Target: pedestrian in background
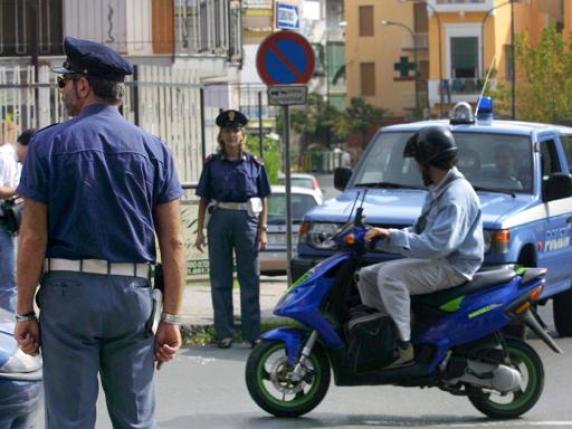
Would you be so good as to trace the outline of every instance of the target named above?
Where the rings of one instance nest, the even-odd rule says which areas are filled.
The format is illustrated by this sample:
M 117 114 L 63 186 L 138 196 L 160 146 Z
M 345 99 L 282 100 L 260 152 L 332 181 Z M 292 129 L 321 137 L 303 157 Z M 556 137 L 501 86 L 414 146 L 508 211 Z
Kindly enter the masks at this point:
M 211 291 L 217 340 L 219 348 L 227 348 L 232 345 L 234 333 L 233 304 L 232 299 L 233 277 L 233 251 L 236 255 L 237 275 L 240 286 L 242 338 L 254 345 L 260 333 L 259 274 L 258 251 L 267 247 L 267 198 L 270 193 L 270 184 L 264 165 L 251 154 L 246 152 L 246 135 L 244 128 L 249 120 L 240 111 L 228 110 L 220 113 L 216 119 L 216 123 L 220 128 L 217 139 L 219 146 L 218 152 L 207 159 L 202 172 L 196 193 L 200 197 L 197 235 L 195 245 L 201 252 L 205 244 L 203 228 L 207 226 Z M 205 226 L 205 219 L 208 215 L 209 221 Z
M 62 68 L 54 69 L 65 107 L 73 119 L 38 131 L 30 143 L 18 193 L 25 198 L 18 261 L 18 310 L 15 336 L 24 353 L 37 354 L 41 346 L 43 360 L 47 429 L 95 428 L 99 373 L 106 398 L 108 411 L 114 428 L 155 428 L 154 359 L 158 368 L 173 357 L 180 346 L 179 314 L 185 272 L 179 201 L 182 191 L 170 152 L 160 140 L 126 121 L 118 110 L 124 94 L 123 77 L 132 73 L 132 66 L 113 50 L 103 44 L 66 37 L 64 45 L 67 58 Z M 164 269 L 164 311 L 155 338 L 149 328 L 153 307 L 149 267 L 156 259 L 155 232 L 158 238 Z M 39 324 L 34 312 L 33 301 L 38 281 L 40 285 L 37 298 L 40 309 Z
M 35 129 L 27 129 L 21 133 L 18 137 L 16 141 L 16 146 L 15 148 L 17 161 L 23 164 L 24 161 L 27 155 L 28 146 L 30 141 L 32 137 L 36 131 Z
M 15 126 L 12 121 L 3 121 L 0 125 L 0 307 L 11 312 L 15 312 L 16 298 L 15 259 L 15 237 L 14 233 L 3 220 L 4 214 L 1 203 L 15 196 L 19 178 L 19 171 L 16 159 L 16 153 L 11 140 L 15 130 Z

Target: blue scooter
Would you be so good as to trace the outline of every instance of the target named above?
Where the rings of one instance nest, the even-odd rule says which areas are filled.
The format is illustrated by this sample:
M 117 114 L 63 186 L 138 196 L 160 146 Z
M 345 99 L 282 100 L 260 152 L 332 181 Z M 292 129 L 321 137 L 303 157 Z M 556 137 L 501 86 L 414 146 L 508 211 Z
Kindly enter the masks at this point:
M 250 395 L 261 408 L 278 417 L 297 417 L 314 409 L 326 395 L 333 370 L 335 384 L 339 386 L 388 385 L 415 387 L 436 387 L 456 395 L 465 395 L 478 410 L 493 418 L 516 418 L 533 407 L 542 393 L 544 381 L 543 363 L 535 350 L 521 339 L 504 335 L 502 330 L 510 324 L 526 325 L 556 353 L 561 353 L 560 348 L 545 331 L 534 308 L 543 291 L 546 269 L 508 266 L 478 272 L 472 281 L 461 286 L 427 295 L 412 296 L 413 319 L 412 340 L 415 350 L 415 364 L 404 367 L 384 369 L 386 362 L 382 357 L 374 367 L 366 358 L 384 349 L 395 350 L 395 328 L 381 316 L 373 330 L 377 315 L 361 316 L 371 341 L 352 338 L 352 324 L 356 328 L 353 309 L 360 309 L 355 277 L 369 248 L 364 239 L 367 228 L 363 221 L 363 208 L 359 206 L 354 217 L 334 236 L 340 251 L 311 269 L 291 286 L 276 305 L 273 314 L 294 319 L 296 326 L 285 326 L 264 333 L 259 344 L 252 351 L 246 364 L 246 382 Z

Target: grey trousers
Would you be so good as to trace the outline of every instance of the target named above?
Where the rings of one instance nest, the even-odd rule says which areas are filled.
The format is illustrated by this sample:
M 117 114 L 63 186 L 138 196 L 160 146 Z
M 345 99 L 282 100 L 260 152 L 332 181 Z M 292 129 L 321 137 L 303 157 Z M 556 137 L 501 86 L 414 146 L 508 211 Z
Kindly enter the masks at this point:
M 407 258 L 375 264 L 362 268 L 359 273 L 358 289 L 363 304 L 376 309 L 390 316 L 395 323 L 402 341 L 411 341 L 411 319 L 410 308 L 411 304 L 410 295 L 426 294 L 463 284 L 467 279 L 453 269 L 446 260 L 426 260 Z
M 217 208 L 212 215 L 208 225 L 208 240 L 211 292 L 214 314 L 214 320 L 217 339 L 234 336 L 234 326 L 232 293 L 233 281 L 233 250 L 236 254 L 237 274 L 240 287 L 242 334 L 243 339 L 250 341 L 255 340 L 260 334 L 259 272 L 257 237 L 257 219 L 249 216 L 245 210 L 230 210 Z
M 145 334 L 145 323 L 149 317 L 152 309 L 151 289 L 146 279 L 124 276 L 114 276 L 69 272 L 50 272 L 43 277 L 38 295 L 40 318 L 46 411 L 46 428 L 51 429 L 89 429 L 95 426 L 99 373 L 106 398 L 107 407 L 114 428 L 154 428 L 155 397 L 154 392 L 154 338 Z

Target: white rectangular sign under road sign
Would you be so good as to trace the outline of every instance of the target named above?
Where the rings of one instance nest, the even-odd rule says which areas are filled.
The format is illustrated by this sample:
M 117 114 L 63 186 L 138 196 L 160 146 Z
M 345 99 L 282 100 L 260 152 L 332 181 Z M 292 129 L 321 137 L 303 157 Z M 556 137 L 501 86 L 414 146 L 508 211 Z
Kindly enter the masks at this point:
M 304 85 L 275 85 L 268 87 L 267 93 L 269 105 L 287 106 L 288 105 L 303 105 L 307 103 L 308 88 Z

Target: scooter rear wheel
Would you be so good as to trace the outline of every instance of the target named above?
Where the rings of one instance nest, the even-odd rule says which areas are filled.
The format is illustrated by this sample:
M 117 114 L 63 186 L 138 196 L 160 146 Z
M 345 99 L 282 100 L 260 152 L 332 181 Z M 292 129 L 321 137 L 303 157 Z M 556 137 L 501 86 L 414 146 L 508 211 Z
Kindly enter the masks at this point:
M 291 381 L 288 376 L 294 368 L 288 363 L 287 358 L 285 343 L 273 341 L 263 341 L 256 346 L 249 356 L 246 367 L 246 384 L 252 398 L 262 409 L 278 417 L 297 417 L 311 411 L 322 401 L 329 387 L 331 375 L 328 358 L 318 345 L 315 346 L 305 364 L 307 371 L 302 380 L 298 382 Z
M 542 361 L 535 350 L 523 341 L 513 338 L 506 338 L 507 351 L 509 355 L 512 366 L 520 371 L 523 379 L 520 391 L 510 393 L 503 395 L 494 392 L 486 391 L 480 388 L 474 387 L 468 387 L 468 397 L 471 403 L 480 411 L 492 418 L 500 418 L 502 419 L 515 418 L 523 414 L 532 408 L 538 400 L 543 390 L 544 382 L 544 373 Z

